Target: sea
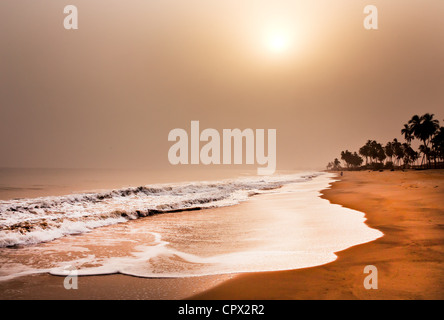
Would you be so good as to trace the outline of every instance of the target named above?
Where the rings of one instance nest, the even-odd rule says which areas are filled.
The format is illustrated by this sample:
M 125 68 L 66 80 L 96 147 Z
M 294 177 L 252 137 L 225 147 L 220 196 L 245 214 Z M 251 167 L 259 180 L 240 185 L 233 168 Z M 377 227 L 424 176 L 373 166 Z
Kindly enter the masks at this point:
M 74 272 L 79 276 L 88 275 L 121 274 L 149 278 L 173 278 L 299 269 L 329 263 L 337 258 L 335 253 L 356 245 L 372 241 L 384 235 L 380 232 L 365 225 L 365 213 L 343 207 L 320 197 L 322 190 L 328 189 L 337 178 L 335 174 L 315 171 L 292 171 L 278 172 L 271 176 L 255 176 L 254 171 L 192 172 L 183 173 L 117 170 L 69 169 L 0 169 L 0 282 L 31 274 L 46 273 L 61 276 Z

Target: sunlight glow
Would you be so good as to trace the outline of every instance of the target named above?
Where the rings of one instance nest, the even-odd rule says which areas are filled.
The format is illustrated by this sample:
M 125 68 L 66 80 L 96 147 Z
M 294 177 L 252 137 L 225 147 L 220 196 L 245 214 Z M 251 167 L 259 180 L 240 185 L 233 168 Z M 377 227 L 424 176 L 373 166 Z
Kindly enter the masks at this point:
M 288 45 L 288 41 L 283 36 L 279 35 L 277 35 L 270 39 L 270 44 L 269 42 L 270 48 L 271 50 L 275 52 L 280 52 L 284 51 L 287 47 Z
M 265 44 L 269 51 L 273 53 L 277 53 L 278 54 L 283 53 L 289 50 L 291 45 L 291 37 L 288 32 L 278 31 L 274 31 L 276 32 L 269 33 L 267 37 L 266 38 L 266 42 Z

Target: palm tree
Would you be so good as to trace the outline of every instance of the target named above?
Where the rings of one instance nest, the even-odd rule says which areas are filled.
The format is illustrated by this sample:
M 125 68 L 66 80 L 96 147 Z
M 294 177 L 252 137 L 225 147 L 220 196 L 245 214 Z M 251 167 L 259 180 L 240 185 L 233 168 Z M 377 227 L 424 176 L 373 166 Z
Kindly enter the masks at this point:
M 404 163 L 404 167 L 406 167 L 410 165 L 410 163 L 414 163 L 417 159 L 418 157 L 418 153 L 412 149 L 412 148 L 409 143 L 403 143 L 402 146 L 402 148 L 404 155 L 403 159 Z
M 377 158 L 382 165 L 384 161 L 387 157 L 385 153 L 385 151 L 381 144 L 378 143 L 377 146 Z
M 334 170 L 336 171 L 340 169 L 340 162 L 336 157 L 335 160 L 331 162 L 330 161 L 327 165 L 327 170 Z
M 431 153 L 431 149 L 427 146 L 423 144 L 424 145 L 420 145 L 419 150 L 423 155 L 423 159 L 424 161 L 424 157 L 428 160 L 430 159 Z M 422 163 L 421 164 L 422 166 Z
M 423 154 L 421 165 L 424 163 L 424 159 L 427 159 L 429 167 L 430 165 L 430 157 L 429 144 L 431 139 L 438 130 L 439 128 L 439 121 L 434 118 L 434 114 L 427 113 L 422 116 L 414 115 L 408 123 L 408 127 L 412 135 L 423 143 L 423 147 L 419 149 Z M 404 128 L 401 132 L 406 129 L 405 125 Z
M 407 126 L 409 128 L 411 135 L 416 137 L 419 130 L 421 124 L 421 120 L 420 116 L 416 115 L 414 115 L 408 122 Z M 406 125 L 404 125 L 404 129 L 406 126 Z
M 350 159 L 351 161 L 351 157 L 352 153 L 347 150 L 346 151 L 342 151 L 341 154 L 341 158 L 346 164 L 347 169 L 350 168 L 351 163 Z
M 392 143 L 393 142 L 387 142 L 387 143 L 384 149 L 385 149 L 385 153 L 390 160 L 390 162 L 394 162 L 392 160 L 392 158 L 394 154 Z
M 333 162 L 334 168 L 339 169 L 340 167 L 340 162 L 336 157 Z
M 364 157 L 365 157 L 366 163 L 366 167 L 368 164 L 368 158 L 370 157 L 370 153 L 371 147 L 370 148 L 371 142 L 369 139 L 366 144 L 359 149 L 359 154 Z
M 440 127 L 440 128 L 431 141 L 432 143 L 432 147 L 436 154 L 436 156 L 439 160 L 443 161 L 444 159 L 444 127 Z
M 431 164 L 431 158 L 432 152 L 429 147 L 429 142 L 430 144 L 431 140 L 439 128 L 439 121 L 435 119 L 434 118 L 434 114 L 431 114 L 427 113 L 421 117 L 422 124 L 421 133 L 421 139 L 425 144 L 426 148 L 430 150 L 427 155 L 428 165 L 430 168 Z
M 370 140 L 366 143 L 369 145 L 369 156 L 371 160 L 371 163 L 376 162 L 376 161 L 378 157 L 378 143 L 374 140 Z
M 404 158 L 404 149 L 402 148 L 402 144 L 395 138 L 392 143 L 393 151 L 393 152 L 398 164 L 398 167 L 400 164 L 400 160 Z
M 407 124 L 404 124 L 404 128 L 401 131 L 401 135 L 402 133 L 404 137 L 408 144 L 410 144 L 414 137 L 413 136 L 411 127 Z

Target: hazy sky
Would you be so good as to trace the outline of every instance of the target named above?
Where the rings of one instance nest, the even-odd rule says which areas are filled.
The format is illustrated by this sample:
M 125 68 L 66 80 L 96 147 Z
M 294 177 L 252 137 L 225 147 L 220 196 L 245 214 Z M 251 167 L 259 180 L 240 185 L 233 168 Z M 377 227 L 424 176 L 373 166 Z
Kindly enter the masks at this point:
M 167 155 L 171 144 L 167 139 L 170 130 L 176 128 L 188 129 L 192 120 L 199 120 L 202 128 L 250 128 L 277 129 L 277 161 L 279 169 L 322 168 L 344 149 L 357 150 L 368 138 L 385 142 L 399 136 L 402 125 L 414 114 L 433 113 L 444 124 L 444 2 L 440 0 L 367 0 L 304 1 L 292 0 L 213 0 L 83 0 L 56 1 L 50 0 L 0 0 L 0 167 L 87 167 L 162 168 L 170 166 Z M 363 28 L 364 8 L 369 3 L 379 8 L 379 31 L 368 31 Z M 75 4 L 79 11 L 79 29 L 68 31 L 63 28 L 64 5 Z M 267 43 L 274 33 L 288 45 L 280 52 L 273 52 Z

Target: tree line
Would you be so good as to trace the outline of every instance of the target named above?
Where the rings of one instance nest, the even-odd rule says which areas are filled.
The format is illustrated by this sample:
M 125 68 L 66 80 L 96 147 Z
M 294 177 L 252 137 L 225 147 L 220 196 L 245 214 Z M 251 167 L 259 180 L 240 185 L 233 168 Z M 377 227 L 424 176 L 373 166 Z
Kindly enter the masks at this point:
M 368 140 L 357 152 L 353 152 L 346 150 L 341 152 L 341 158 L 342 162 L 337 158 L 327 164 L 327 170 L 341 170 L 345 169 L 349 170 L 370 169 L 378 170 L 383 169 L 408 168 L 444 168 L 444 127 L 441 126 L 438 120 L 434 118 L 434 114 L 427 113 L 421 116 L 414 115 L 404 126 L 401 130 L 404 142 L 399 141 L 395 138 L 384 145 L 374 140 Z M 412 142 L 416 139 L 420 143 L 419 147 L 416 151 L 412 146 Z

